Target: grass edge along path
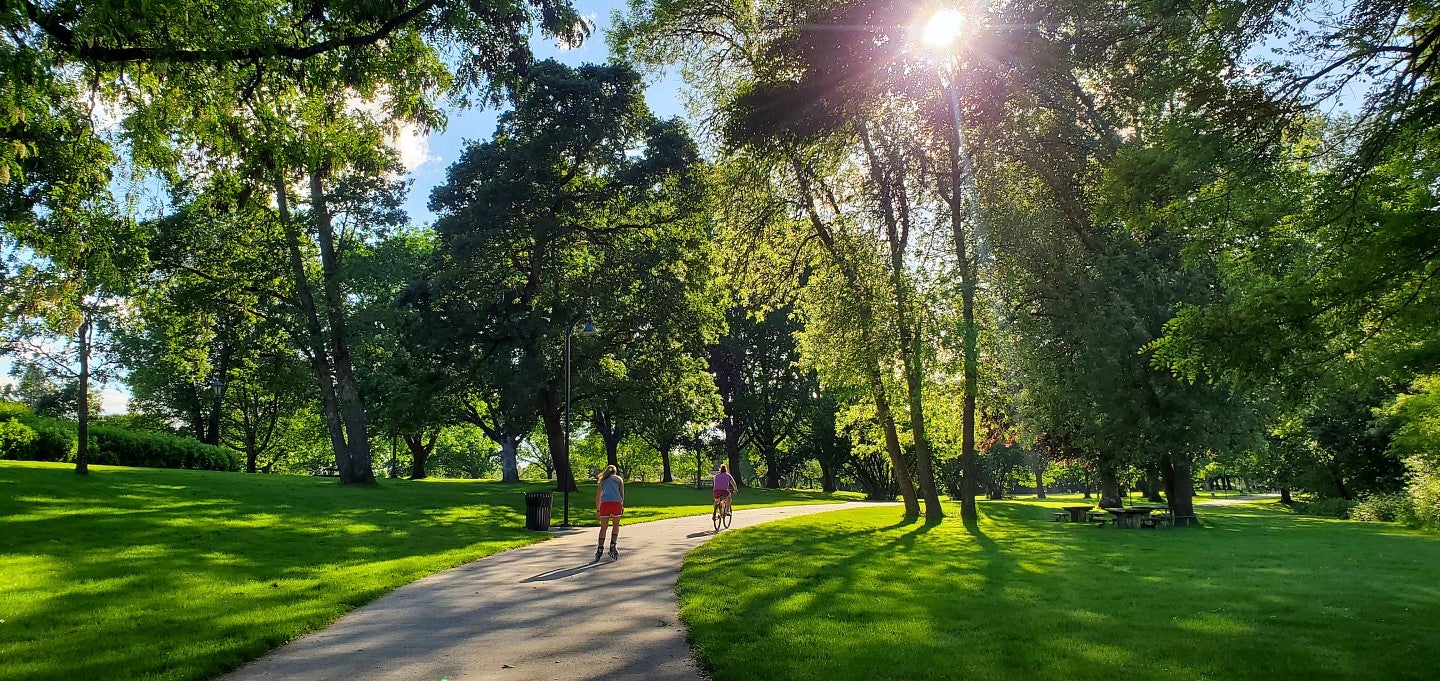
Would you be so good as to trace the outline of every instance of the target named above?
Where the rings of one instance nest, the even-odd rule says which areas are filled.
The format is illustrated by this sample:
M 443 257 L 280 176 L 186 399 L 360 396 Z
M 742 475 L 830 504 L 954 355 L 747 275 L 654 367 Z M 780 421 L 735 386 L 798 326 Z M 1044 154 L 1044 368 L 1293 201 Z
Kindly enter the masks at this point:
M 991 678 L 1084 679 L 1440 679 L 1439 584 L 1432 577 L 1440 559 L 1440 536 L 1387 525 L 1294 516 L 1275 503 L 1205 508 L 1202 528 L 1120 530 L 1048 520 L 1056 503 L 982 502 L 980 522 L 966 525 L 955 514 L 940 524 L 903 523 L 897 509 L 866 509 L 799 518 L 724 534 L 687 555 L 676 591 L 699 664 L 717 681 L 748 679 L 916 679 Z
M 0 460 L 0 681 L 92 678 L 205 679 L 232 670 L 301 635 L 328 625 L 347 611 L 422 577 L 504 550 L 548 539 L 551 535 L 524 531 L 523 491 L 550 489 L 553 483 L 498 484 L 494 482 L 385 480 L 373 487 L 339 486 L 333 479 L 93 466 L 89 476 L 78 477 L 68 465 Z M 709 491 L 671 485 L 629 483 L 629 523 L 709 512 Z M 819 493 L 745 490 L 740 506 L 842 501 Z M 593 485 L 571 494 L 572 521 L 594 523 Z M 554 521 L 559 523 L 561 496 L 555 495 Z

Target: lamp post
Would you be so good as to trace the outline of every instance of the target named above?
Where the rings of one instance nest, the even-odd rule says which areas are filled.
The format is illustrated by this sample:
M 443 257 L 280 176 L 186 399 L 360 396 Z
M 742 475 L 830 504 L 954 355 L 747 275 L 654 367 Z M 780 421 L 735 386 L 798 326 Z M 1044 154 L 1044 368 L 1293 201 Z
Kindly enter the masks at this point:
M 571 341 L 575 327 L 583 321 L 582 334 L 593 334 L 597 331 L 592 320 L 587 317 L 581 317 L 572 320 L 567 324 L 564 353 L 565 391 L 564 420 L 564 454 L 571 479 L 570 481 L 562 481 L 564 488 L 563 494 L 564 514 L 561 526 L 570 528 L 569 513 L 569 500 L 570 490 L 574 482 L 574 473 L 570 463 L 571 411 Z

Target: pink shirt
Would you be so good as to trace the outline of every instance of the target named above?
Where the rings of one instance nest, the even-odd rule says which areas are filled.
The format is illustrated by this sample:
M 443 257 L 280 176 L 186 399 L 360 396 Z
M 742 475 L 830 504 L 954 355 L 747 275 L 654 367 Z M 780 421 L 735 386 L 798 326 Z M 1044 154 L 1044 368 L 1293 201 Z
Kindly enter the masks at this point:
M 714 477 L 713 486 L 713 490 L 722 490 L 727 491 L 731 488 L 733 481 L 733 477 L 726 472 L 720 472 Z

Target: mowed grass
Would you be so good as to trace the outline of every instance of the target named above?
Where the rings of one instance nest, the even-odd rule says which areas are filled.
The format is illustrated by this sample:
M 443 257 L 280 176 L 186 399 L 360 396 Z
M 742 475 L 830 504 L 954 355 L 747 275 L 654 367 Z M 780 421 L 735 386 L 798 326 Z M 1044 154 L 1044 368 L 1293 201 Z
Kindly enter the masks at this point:
M 503 550 L 542 540 L 550 535 L 524 531 L 523 491 L 549 489 L 552 485 L 459 481 L 384 481 L 373 487 L 347 487 L 327 479 L 93 466 L 88 477 L 75 476 L 68 465 L 0 461 L 0 679 L 205 679 L 233 669 L 306 632 L 325 626 L 348 610 L 418 578 Z M 709 492 L 675 485 L 629 484 L 629 522 L 709 512 Z M 824 502 L 827 495 L 771 491 L 743 496 L 750 505 Z M 571 495 L 573 521 L 594 522 L 593 486 Z M 559 523 L 561 497 L 556 494 L 554 518 Z
M 1266 679 L 1440 679 L 1440 537 L 1391 526 L 1301 517 L 1270 503 L 1198 508 L 1204 528 L 1124 530 L 1050 521 L 1052 503 L 981 502 L 981 521 L 968 525 L 958 520 L 958 506 L 946 506 L 954 516 L 937 525 L 903 524 L 898 508 L 859 509 L 796 518 L 721 535 L 687 556 L 678 587 L 684 618 L 701 664 L 719 681 L 747 679 Z

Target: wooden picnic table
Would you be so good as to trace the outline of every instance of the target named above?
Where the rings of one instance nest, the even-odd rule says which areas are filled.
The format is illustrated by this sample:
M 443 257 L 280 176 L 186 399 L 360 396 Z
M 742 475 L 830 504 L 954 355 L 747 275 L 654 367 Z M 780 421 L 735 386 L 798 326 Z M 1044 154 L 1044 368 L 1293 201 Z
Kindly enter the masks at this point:
M 1077 523 L 1086 521 L 1085 513 L 1093 507 L 1093 505 L 1078 505 L 1074 506 L 1066 506 L 1061 508 L 1070 513 L 1070 520 Z
M 1141 527 L 1141 519 L 1148 516 L 1155 507 L 1142 506 L 1140 507 L 1112 508 L 1106 508 L 1105 510 L 1115 516 L 1114 523 L 1115 527 L 1125 529 L 1137 529 Z

